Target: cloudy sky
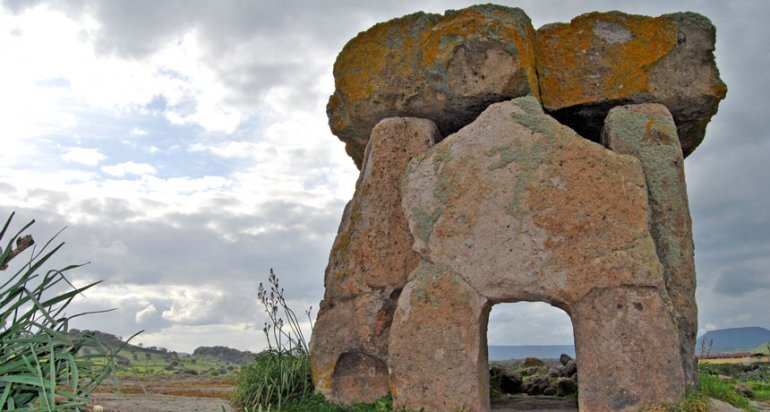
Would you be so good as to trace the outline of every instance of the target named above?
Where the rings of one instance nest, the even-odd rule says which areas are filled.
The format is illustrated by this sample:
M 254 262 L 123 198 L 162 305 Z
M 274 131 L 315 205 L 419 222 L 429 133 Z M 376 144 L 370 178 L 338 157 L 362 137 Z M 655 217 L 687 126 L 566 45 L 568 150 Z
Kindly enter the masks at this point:
M 345 202 L 352 196 L 357 170 L 327 126 L 324 104 L 333 90 L 332 65 L 344 42 L 377 22 L 421 10 L 435 12 L 472 5 L 470 1 L 414 1 L 210 0 L 3 0 L 0 13 L 0 218 L 16 211 L 15 227 L 35 218 L 32 234 L 41 242 L 66 225 L 62 238 L 67 244 L 53 265 L 92 262 L 71 274 L 76 283 L 105 280 L 72 308 L 72 312 L 116 307 L 113 313 L 81 318 L 75 327 L 100 329 L 123 337 L 145 329 L 136 341 L 182 351 L 217 344 L 259 351 L 266 344 L 260 332 L 265 319 L 256 302 L 256 287 L 274 267 L 295 310 L 317 305 L 323 293 L 323 272 Z M 593 10 L 614 10 L 651 15 L 691 9 L 710 17 L 718 29 L 717 62 L 730 91 L 708 129 L 706 140 L 686 162 L 696 246 L 700 330 L 756 325 L 770 328 L 770 179 L 767 174 L 770 157 L 770 46 L 770 1 L 556 1 L 534 0 L 502 3 L 525 9 L 537 27 Z M 488 338 L 492 344 L 572 344 L 571 325 L 565 313 L 544 304 L 519 303 L 494 307 Z

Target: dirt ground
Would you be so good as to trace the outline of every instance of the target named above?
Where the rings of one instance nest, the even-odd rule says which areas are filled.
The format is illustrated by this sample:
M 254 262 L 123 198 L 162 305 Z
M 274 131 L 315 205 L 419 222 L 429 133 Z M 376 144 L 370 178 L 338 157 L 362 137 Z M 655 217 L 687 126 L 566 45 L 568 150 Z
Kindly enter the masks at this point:
M 103 383 L 95 395 L 95 405 L 100 405 L 104 412 L 178 412 L 189 411 L 212 412 L 220 411 L 235 412 L 234 408 L 229 404 L 228 400 L 234 388 L 234 383 L 226 379 L 194 376 L 186 377 L 169 377 L 137 378 L 123 378 Z
M 531 412 L 535 411 L 540 412 L 571 412 L 578 411 L 576 399 L 572 398 L 561 398 L 549 396 L 524 396 L 513 396 L 498 398 L 493 398 L 491 404 L 491 410 L 499 412 Z
M 188 411 L 201 412 L 236 412 L 228 400 L 234 388 L 234 383 L 228 379 L 192 376 L 186 377 L 172 376 L 174 377 L 124 378 L 103 383 L 95 395 L 95 405 L 100 405 L 104 412 L 184 412 Z M 534 411 L 543 412 L 572 412 L 577 411 L 576 399 L 572 398 L 561 398 L 542 396 L 511 396 L 492 400 L 492 411 L 503 412 L 515 411 L 520 412 Z

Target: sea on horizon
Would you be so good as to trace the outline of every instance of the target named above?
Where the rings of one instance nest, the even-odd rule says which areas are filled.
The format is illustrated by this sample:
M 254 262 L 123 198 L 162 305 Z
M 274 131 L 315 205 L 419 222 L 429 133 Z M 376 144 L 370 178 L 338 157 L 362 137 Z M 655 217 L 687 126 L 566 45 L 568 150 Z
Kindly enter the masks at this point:
M 574 345 L 515 345 L 511 346 L 497 345 L 488 345 L 488 359 L 491 361 L 498 361 L 514 359 L 523 359 L 528 357 L 532 357 L 540 359 L 558 359 L 561 354 L 566 354 L 575 359 L 575 349 Z

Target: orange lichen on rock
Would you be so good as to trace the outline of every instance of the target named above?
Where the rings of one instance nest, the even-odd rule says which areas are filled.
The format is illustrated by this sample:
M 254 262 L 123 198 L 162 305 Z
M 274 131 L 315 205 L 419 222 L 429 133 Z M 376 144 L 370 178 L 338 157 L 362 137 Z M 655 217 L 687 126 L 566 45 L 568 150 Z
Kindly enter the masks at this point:
M 685 157 L 694 151 L 704 138 L 706 126 L 726 94 L 726 86 L 721 80 L 714 60 L 715 28 L 707 18 L 695 13 L 677 13 L 654 17 L 630 15 L 619 12 L 598 13 L 594 12 L 577 17 L 570 22 L 543 26 L 536 33 L 537 70 L 543 107 L 561 122 L 573 128 L 584 137 L 598 142 L 603 122 L 609 109 L 615 106 L 630 103 L 660 103 L 667 107 L 675 119 L 681 147 Z
M 671 51 L 677 43 L 676 25 L 665 16 L 657 17 L 638 16 L 615 12 L 605 13 L 596 12 L 577 17 L 568 24 L 554 24 L 543 27 L 537 33 L 537 60 L 543 105 L 551 111 L 580 104 L 609 100 L 618 100 L 650 92 L 648 69 Z
M 480 5 L 457 11 L 447 11 L 444 15 L 417 13 L 378 24 L 355 37 L 343 49 L 334 64 L 335 92 L 330 98 L 327 109 L 331 131 L 346 143 L 346 150 L 360 169 L 369 134 L 376 123 L 387 117 L 415 116 L 433 120 L 444 135 L 453 132 L 471 121 L 489 104 L 525 95 L 539 96 L 535 60 L 534 29 L 525 13 L 519 9 L 492 5 Z

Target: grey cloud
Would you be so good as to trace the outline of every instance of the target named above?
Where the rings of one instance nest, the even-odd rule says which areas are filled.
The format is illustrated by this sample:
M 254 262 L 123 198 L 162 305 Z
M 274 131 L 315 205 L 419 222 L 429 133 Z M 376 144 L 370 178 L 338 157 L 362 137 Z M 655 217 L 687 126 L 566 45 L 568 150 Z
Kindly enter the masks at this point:
M 236 284 L 241 291 L 250 281 L 252 294 L 256 288 L 258 276 L 264 277 L 271 266 L 282 275 L 286 287 L 300 299 L 317 299 L 322 288 L 323 270 L 343 206 L 341 202 L 319 209 L 284 201 L 270 202 L 250 216 L 232 215 L 217 207 L 207 208 L 207 212 L 189 215 L 174 214 L 161 221 L 133 221 L 137 216 L 124 202 L 112 199 L 106 201 L 88 200 L 81 203 L 78 208 L 89 214 L 95 223 L 83 222 L 72 226 L 62 235 L 69 245 L 59 258 L 75 262 L 92 261 L 88 270 L 109 282 L 147 284 L 163 283 L 174 284 L 216 284 L 228 288 Z M 45 224 L 35 226 L 36 233 L 52 233 L 67 225 L 68 219 L 54 212 L 55 208 L 47 204 L 40 208 L 18 210 L 17 223 L 34 218 L 46 220 Z M 245 233 L 244 229 L 270 226 L 270 230 L 255 234 Z M 65 194 L 48 193 L 48 196 L 66 198 Z M 317 239 L 328 239 L 324 243 Z M 225 240 L 230 236 L 234 241 Z
M 716 290 L 723 294 L 734 296 L 741 296 L 761 290 L 766 290 L 770 291 L 770 272 L 766 269 L 759 269 L 737 266 L 739 267 L 732 267 L 722 273 L 716 285 Z

